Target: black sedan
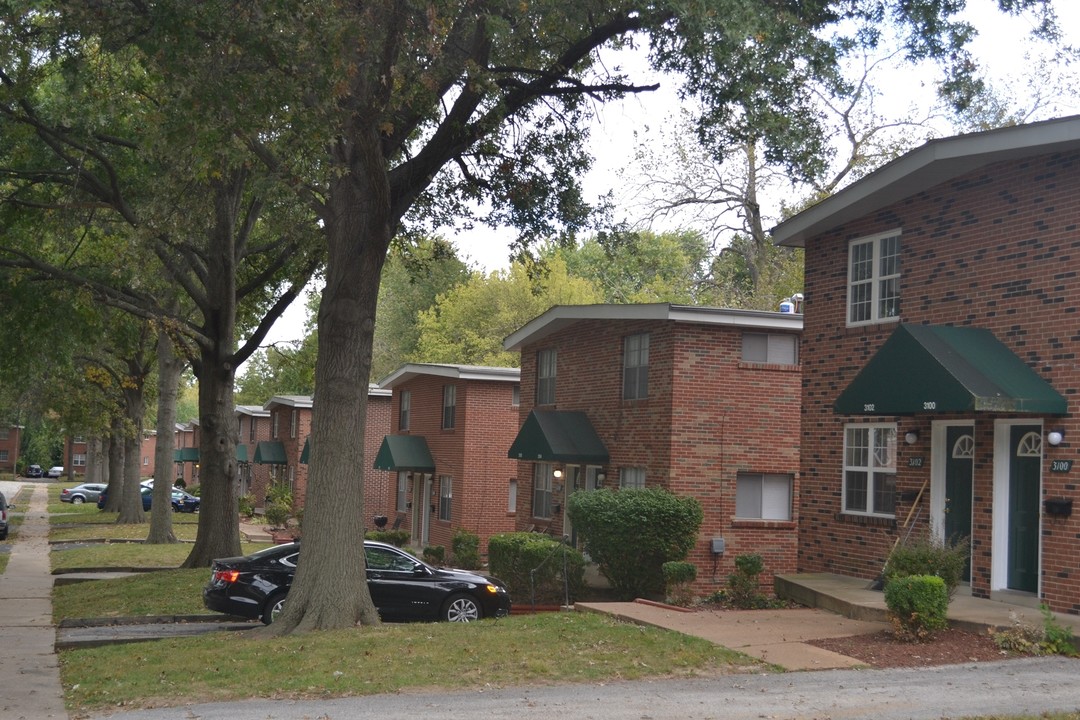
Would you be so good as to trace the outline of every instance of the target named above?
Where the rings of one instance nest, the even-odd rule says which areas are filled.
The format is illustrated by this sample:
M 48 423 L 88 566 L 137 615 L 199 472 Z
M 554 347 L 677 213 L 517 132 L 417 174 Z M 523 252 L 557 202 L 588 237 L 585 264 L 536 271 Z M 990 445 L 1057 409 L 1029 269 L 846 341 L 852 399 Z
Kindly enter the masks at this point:
M 405 621 L 414 620 L 462 622 L 509 615 L 511 603 L 506 587 L 501 581 L 466 571 L 433 568 L 394 546 L 365 540 L 365 551 L 368 588 L 381 618 L 386 621 Z M 212 567 L 212 577 L 203 592 L 204 605 L 211 610 L 237 616 L 260 619 L 267 624 L 272 623 L 284 604 L 295 572 L 301 545 L 297 542 L 265 549 L 248 556 L 214 560 Z

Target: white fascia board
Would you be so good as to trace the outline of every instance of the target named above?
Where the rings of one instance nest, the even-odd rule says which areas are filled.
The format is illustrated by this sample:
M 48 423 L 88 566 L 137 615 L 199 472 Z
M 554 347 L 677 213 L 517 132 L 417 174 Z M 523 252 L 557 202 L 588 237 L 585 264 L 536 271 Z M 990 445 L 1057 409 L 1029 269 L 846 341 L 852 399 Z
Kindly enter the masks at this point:
M 515 382 L 520 381 L 520 369 L 516 368 L 460 365 L 416 363 L 407 363 L 379 381 L 378 388 L 389 389 L 420 376 L 432 376 L 463 380 L 506 381 Z
M 772 236 L 776 244 L 803 248 L 807 239 L 866 215 L 920 191 L 990 164 L 1036 155 L 1080 149 L 1080 115 L 1054 120 L 933 140 L 911 151 L 804 211 L 773 227 Z

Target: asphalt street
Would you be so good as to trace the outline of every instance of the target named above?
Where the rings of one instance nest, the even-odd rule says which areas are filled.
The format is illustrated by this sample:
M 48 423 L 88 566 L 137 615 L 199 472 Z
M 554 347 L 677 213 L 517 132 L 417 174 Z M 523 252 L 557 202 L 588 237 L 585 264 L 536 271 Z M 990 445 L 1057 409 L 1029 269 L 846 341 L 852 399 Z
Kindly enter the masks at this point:
M 124 720 L 350 720 L 356 718 L 410 719 L 435 716 L 443 720 L 578 718 L 592 720 L 760 720 L 764 718 L 837 720 L 844 719 L 892 720 L 958 718 L 984 714 L 1007 715 L 1080 710 L 1080 660 L 1052 657 L 919 669 L 875 670 L 844 670 L 725 676 L 710 679 L 649 681 L 531 687 L 493 688 L 472 691 L 407 693 L 324 700 L 257 700 L 141 710 L 91 716 Z

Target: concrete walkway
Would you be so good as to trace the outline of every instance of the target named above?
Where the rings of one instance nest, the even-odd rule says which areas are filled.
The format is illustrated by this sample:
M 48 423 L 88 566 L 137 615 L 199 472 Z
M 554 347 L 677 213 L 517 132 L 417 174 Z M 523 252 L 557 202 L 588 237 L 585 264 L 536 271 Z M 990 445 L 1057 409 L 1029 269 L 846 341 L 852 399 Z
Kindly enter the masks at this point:
M 54 651 L 55 631 L 52 621 L 52 578 L 50 571 L 48 542 L 47 486 L 26 484 L 34 490 L 28 507 L 15 507 L 14 512 L 24 511 L 23 523 L 19 526 L 6 571 L 0 577 L 0 718 L 16 720 L 68 719 L 64 704 L 57 657 Z

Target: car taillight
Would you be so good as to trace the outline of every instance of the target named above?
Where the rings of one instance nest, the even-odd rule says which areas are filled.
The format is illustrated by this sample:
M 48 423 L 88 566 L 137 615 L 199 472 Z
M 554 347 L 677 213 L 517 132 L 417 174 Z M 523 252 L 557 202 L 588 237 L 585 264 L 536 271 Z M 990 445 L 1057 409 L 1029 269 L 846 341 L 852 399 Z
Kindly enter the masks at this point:
M 218 570 L 214 572 L 213 581 L 230 584 L 238 581 L 241 571 L 233 569 L 234 570 Z

